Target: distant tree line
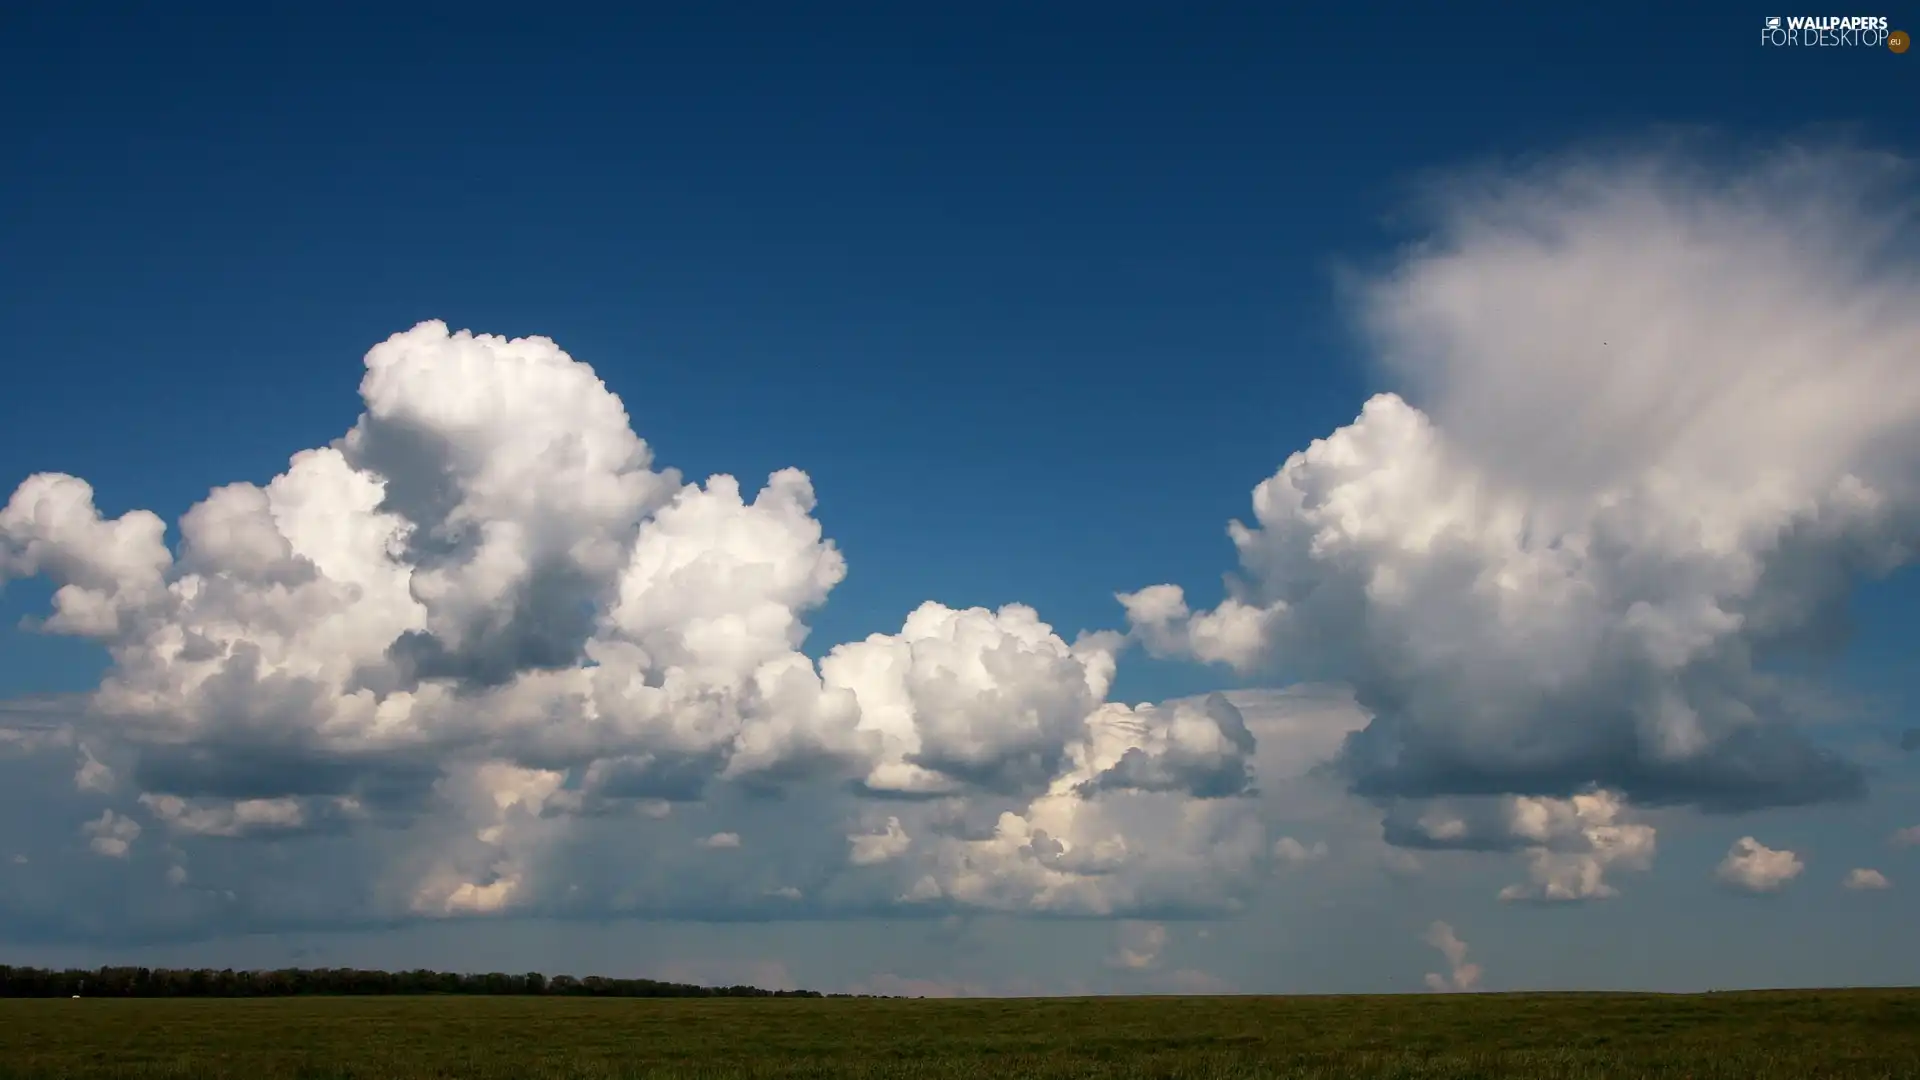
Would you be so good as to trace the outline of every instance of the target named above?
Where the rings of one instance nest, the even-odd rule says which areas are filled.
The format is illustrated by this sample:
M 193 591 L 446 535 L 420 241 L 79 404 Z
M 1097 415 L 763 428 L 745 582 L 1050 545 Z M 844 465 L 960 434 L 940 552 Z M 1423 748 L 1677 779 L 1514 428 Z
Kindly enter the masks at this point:
M 56 970 L 0 965 L 0 997 L 237 997 L 319 995 L 547 995 L 602 997 L 845 997 L 801 990 L 768 990 L 750 986 L 710 987 L 653 980 L 495 973 L 479 974 L 419 970 L 400 972 L 338 968 L 247 971 L 200 969 L 157 969 L 142 967 L 103 967 L 97 970 Z

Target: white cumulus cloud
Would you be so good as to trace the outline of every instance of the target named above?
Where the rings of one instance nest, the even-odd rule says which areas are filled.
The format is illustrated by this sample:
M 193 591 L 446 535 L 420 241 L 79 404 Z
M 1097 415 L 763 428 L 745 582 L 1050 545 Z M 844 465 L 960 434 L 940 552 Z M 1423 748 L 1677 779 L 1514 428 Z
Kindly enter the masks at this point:
M 1429 926 L 1424 939 L 1426 943 L 1441 952 L 1449 965 L 1446 973 L 1427 973 L 1424 979 L 1426 987 L 1436 992 L 1471 992 L 1477 989 L 1483 973 L 1481 966 L 1467 960 L 1468 946 L 1459 938 L 1451 925 L 1442 921 L 1435 921 Z
M 1241 911 L 1271 867 L 1327 854 L 1277 829 L 1355 840 L 1311 813 L 1321 763 L 1384 817 L 1387 867 L 1416 874 L 1415 848 L 1511 851 L 1527 861 L 1507 900 L 1578 901 L 1614 895 L 1614 873 L 1649 867 L 1656 837 L 1642 813 L 1667 804 L 1732 810 L 1854 796 L 1862 773 L 1804 732 L 1801 695 L 1757 659 L 1836 641 L 1854 584 L 1909 562 L 1920 522 L 1920 298 L 1885 160 L 1801 153 L 1737 173 L 1592 158 L 1440 192 L 1432 236 L 1354 292 L 1382 373 L 1396 385 L 1256 487 L 1251 521 L 1229 527 L 1240 561 L 1223 602 L 1197 609 L 1173 583 L 1121 595 L 1129 633 L 1060 631 L 1030 605 L 914 607 L 892 632 L 811 649 L 808 622 L 849 572 L 802 470 L 690 480 L 659 462 L 599 374 L 546 337 L 509 339 L 421 322 L 366 353 L 359 416 L 266 482 L 217 485 L 178 519 L 102 506 L 86 480 L 52 471 L 24 477 L 0 510 L 0 582 L 39 576 L 54 590 L 42 630 L 96 641 L 111 659 L 100 685 L 71 708 L 12 703 L 0 756 L 50 754 L 45 774 L 89 800 L 75 815 L 103 873 L 163 873 L 127 853 L 149 827 L 207 889 L 169 889 L 127 934 L 192 933 L 212 919 L 270 928 L 523 913 L 569 916 L 988 912 L 1133 918 Z M 1121 655 L 1131 645 L 1256 672 L 1279 667 L 1323 683 L 1154 702 L 1109 701 Z M 1745 839 L 1729 856 L 1734 881 L 1788 880 L 1800 862 Z M 1449 929 L 1447 989 L 1472 989 L 1479 973 Z M 98 926 L 36 893 L 35 925 Z M 703 851 L 747 835 L 756 843 L 727 859 Z
M 123 856 L 146 819 L 208 865 L 260 872 L 229 909 L 262 925 L 520 912 L 692 914 L 765 908 L 870 911 L 877 905 L 1112 916 L 1140 908 L 1229 910 L 1254 879 L 1267 845 L 1254 794 L 1255 737 L 1226 698 L 1131 706 L 1106 702 L 1124 637 L 1110 632 L 1063 638 L 1028 605 L 956 609 L 929 600 L 895 631 L 833 646 L 817 664 L 804 653 L 808 616 L 846 575 L 846 562 L 816 517 L 813 483 L 799 469 L 776 470 L 757 491 L 724 474 L 694 484 L 656 463 L 619 399 L 591 369 L 546 338 L 505 339 L 422 322 L 366 354 L 362 413 L 338 441 L 299 453 L 268 483 L 217 486 L 180 518 L 176 545 L 152 512 L 103 513 L 85 480 L 52 472 L 26 478 L 0 512 L 0 580 L 39 574 L 56 587 L 46 630 L 99 641 L 113 664 L 77 712 L 7 742 L 21 753 L 79 743 L 75 787 L 123 801 L 88 828 L 96 851 Z M 274 868 L 233 842 L 258 836 L 326 855 Z M 748 859 L 689 861 L 688 851 L 737 845 L 744 832 L 774 836 Z M 702 803 L 683 823 L 674 805 Z
M 1290 836 L 1282 836 L 1274 844 L 1273 853 L 1276 858 L 1285 863 L 1295 865 L 1322 859 L 1328 855 L 1328 847 L 1324 841 L 1317 841 L 1309 846 Z
M 1717 878 L 1730 886 L 1753 893 L 1775 892 L 1802 873 L 1805 863 L 1791 850 L 1772 850 L 1749 835 L 1736 841 L 1716 869 Z
M 1392 801 L 1387 807 L 1383 830 L 1389 844 L 1416 849 L 1523 852 L 1528 860 L 1529 882 L 1505 886 L 1498 896 L 1507 901 L 1573 902 L 1614 897 L 1619 891 L 1604 879 L 1609 869 L 1649 870 L 1658 845 L 1655 828 L 1629 819 L 1630 811 L 1620 794 L 1599 788 L 1564 799 L 1534 796 L 1469 797 Z
M 110 810 L 106 810 L 96 819 L 85 824 L 83 831 L 89 838 L 89 847 L 94 853 L 111 858 L 123 858 L 127 856 L 133 843 L 142 834 L 143 828 L 138 822 Z
M 869 866 L 885 862 L 904 854 L 911 845 L 911 838 L 905 831 L 898 816 L 889 815 L 880 832 L 850 834 L 847 839 L 851 845 L 849 859 L 854 865 Z
M 1848 873 L 1843 881 L 1843 887 L 1852 890 L 1883 890 L 1891 887 L 1891 883 L 1880 871 L 1869 868 L 1855 868 Z
M 1176 584 L 1121 595 L 1136 639 L 1150 650 L 1260 670 L 1270 662 L 1352 684 L 1372 723 L 1348 741 L 1340 764 L 1357 792 L 1386 799 L 1509 794 L 1563 798 L 1597 785 L 1632 801 L 1737 809 L 1850 797 L 1863 791 L 1861 772 L 1802 733 L 1799 699 L 1754 659 L 1835 639 L 1852 586 L 1912 560 L 1920 522 L 1920 291 L 1902 169 L 1871 155 L 1793 152 L 1736 173 L 1662 159 L 1577 158 L 1509 177 L 1477 177 L 1438 190 L 1433 234 L 1354 294 L 1382 371 L 1402 389 L 1373 398 L 1353 422 L 1295 454 L 1253 492 L 1253 521 L 1228 528 L 1241 564 L 1223 604 L 1196 612 Z
M 1121 970 L 1140 971 L 1153 968 L 1159 963 L 1160 955 L 1168 940 L 1168 933 L 1164 925 L 1153 922 L 1123 920 L 1116 924 L 1113 952 L 1108 958 L 1108 965 Z

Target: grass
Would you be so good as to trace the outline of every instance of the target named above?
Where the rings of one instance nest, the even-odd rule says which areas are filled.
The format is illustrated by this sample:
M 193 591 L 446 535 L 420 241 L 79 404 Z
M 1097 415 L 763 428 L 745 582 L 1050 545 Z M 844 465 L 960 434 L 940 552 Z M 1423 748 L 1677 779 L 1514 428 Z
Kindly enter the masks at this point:
M 1285 998 L 1151 998 L 1006 1001 L 581 999 L 514 997 L 0 1000 L 0 1078 L 167 1080 L 384 1080 L 548 1078 L 914 1078 L 918 1080 L 996 1080 L 1018 1078 L 1404 1078 L 1408 1080 L 1647 1078 L 1758 1080 L 1920 1077 L 1920 990 L 1865 990 L 1672 996 L 1596 994 Z

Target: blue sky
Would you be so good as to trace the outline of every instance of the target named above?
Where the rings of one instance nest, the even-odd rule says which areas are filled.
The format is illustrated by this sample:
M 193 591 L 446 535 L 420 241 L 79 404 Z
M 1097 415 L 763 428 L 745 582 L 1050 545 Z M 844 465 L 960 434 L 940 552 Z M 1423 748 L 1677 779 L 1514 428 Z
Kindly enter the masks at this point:
M 993 881 L 972 901 L 945 873 L 938 910 L 803 897 L 808 925 L 742 906 L 747 931 L 684 922 L 703 902 L 694 885 L 606 922 L 535 888 L 551 859 L 611 850 L 639 877 L 698 875 L 627 833 L 530 837 L 461 883 L 518 880 L 522 901 L 470 917 L 381 906 L 410 857 L 401 839 L 465 820 L 429 798 L 404 825 L 320 828 L 314 803 L 266 840 L 252 837 L 216 784 L 193 790 L 99 700 L 58 697 L 81 721 L 57 747 L 0 762 L 50 807 L 0 828 L 34 866 L 63 858 L 62 885 L 0 886 L 0 939 L 53 960 L 159 948 L 181 958 L 347 956 L 368 964 L 451 964 L 504 919 L 504 966 L 585 969 L 620 954 L 622 969 L 774 972 L 805 984 L 1041 989 L 1410 989 L 1445 959 L 1420 940 L 1433 919 L 1456 925 L 1493 986 L 1898 981 L 1920 943 L 1892 919 L 1903 885 L 1886 834 L 1920 820 L 1897 733 L 1910 725 L 1912 573 L 1874 584 L 1841 559 L 1841 585 L 1779 600 L 1811 629 L 1760 666 L 1807 677 L 1792 746 L 1834 747 L 1866 781 L 1866 799 L 1830 798 L 1795 756 L 1625 764 L 1595 750 L 1524 768 L 1494 749 L 1549 714 L 1602 728 L 1647 702 L 1481 698 L 1412 677 L 1422 619 L 1304 614 L 1296 568 L 1261 579 L 1291 526 L 1277 517 L 1250 550 L 1248 604 L 1300 623 L 1209 646 L 1198 626 L 1238 562 L 1224 529 L 1290 455 L 1353 424 L 1372 393 L 1400 390 L 1463 448 L 1456 463 L 1538 513 L 1593 495 L 1564 476 L 1508 475 L 1512 462 L 1631 458 L 1648 434 L 1531 374 L 1596 366 L 1513 329 L 1559 296 L 1527 291 L 1563 267 L 1579 313 L 1634 353 L 1588 387 L 1636 377 L 1647 402 L 1739 402 L 1746 329 L 1727 332 L 1727 356 L 1660 390 L 1693 356 L 1633 324 L 1634 293 L 1587 303 L 1581 282 L 1660 278 L 1661 217 L 1554 195 L 1582 176 L 1666 208 L 1732 267 L 1788 252 L 1781 271 L 1912 297 L 1898 244 L 1857 266 L 1821 246 L 1873 210 L 1912 207 L 1913 183 L 1846 154 L 1916 155 L 1916 60 L 1873 48 L 1764 49 L 1759 8 L 1332 7 L 1063 5 L 707 5 L 697 12 L 568 10 L 76 15 L 38 4 L 7 16 L 0 208 L 0 298 L 9 376 L 0 440 L 5 487 L 49 471 L 85 479 L 104 518 L 148 508 L 170 525 L 219 484 L 265 483 L 355 426 L 367 350 L 429 319 L 479 334 L 548 337 L 617 393 L 659 467 L 737 476 L 749 499 L 776 469 L 804 469 L 819 502 L 811 513 L 845 559 L 845 581 L 779 594 L 809 627 L 805 656 L 901 627 L 915 607 L 1031 605 L 1067 645 L 1083 630 L 1132 632 L 1100 697 L 1127 704 L 1307 679 L 1358 686 L 1357 721 L 1325 721 L 1311 741 L 1325 759 L 1372 712 L 1378 742 L 1426 731 L 1448 765 L 1371 767 L 1357 749 L 1333 780 L 1260 778 L 1258 857 L 1148 866 L 1118 900 L 1081 881 L 1032 895 Z M 1408 849 L 1381 842 L 1384 803 L 1341 793 L 1371 781 L 1400 798 L 1566 798 L 1582 783 L 1615 792 L 1660 835 L 1651 867 L 1565 905 L 1498 902 L 1540 853 L 1593 858 L 1591 830 L 1630 820 L 1609 808 L 1536 846 L 1516 833 L 1480 838 L 1506 854 Z M 1771 446 L 1738 431 L 1875 431 L 1897 447 L 1913 429 L 1890 344 L 1844 336 L 1799 349 L 1858 349 L 1860 369 L 1831 385 L 1794 355 L 1774 359 L 1806 411 L 1679 426 L 1671 444 L 1705 495 L 1760 482 Z M 0 695 L 85 695 L 128 639 L 25 630 L 72 572 L 35 565 L 18 524 L 0 610 Z M 1506 278 L 1473 208 L 1479 184 L 1515 205 L 1537 196 L 1571 235 L 1643 237 L 1639 259 L 1607 252 Z M 1860 535 L 1897 546 L 1910 457 L 1866 445 L 1806 469 L 1808 521 L 1844 473 L 1876 483 L 1895 511 Z M 400 349 L 423 373 L 394 430 L 490 389 L 443 365 L 444 337 Z M 1749 833 L 1809 867 L 1753 898 L 1711 880 L 1730 843 Z M 54 919 L 58 888 L 99 888 L 117 873 L 131 889 L 206 894 Z M 705 820 L 754 858 L 761 810 L 713 794 L 652 821 Z M 349 896 L 247 897 L 283 861 L 337 870 Z M 1757 269 L 1747 292 L 1704 295 L 1647 320 L 1684 344 L 1688 322 L 1770 294 Z M 1457 670 L 1471 674 L 1550 660 L 1461 628 Z M 951 797 L 989 825 L 1015 778 L 1014 759 L 968 760 L 996 795 Z M 1157 619 L 1114 598 L 1161 582 L 1181 585 L 1197 616 Z M 1686 667 L 1672 685 L 1767 697 L 1740 669 Z M 272 758 L 294 774 L 383 758 L 359 744 Z M 129 848 L 104 856 L 80 828 L 107 810 L 141 825 Z M 171 682 L 172 720 L 218 755 L 205 703 Z M 1515 308 L 1473 317 L 1423 304 L 1464 282 Z M 1767 209 L 1752 254 L 1714 216 L 1747 196 Z M 1262 748 L 1299 710 L 1236 698 Z M 1634 184 L 1642 161 L 1677 162 L 1724 179 Z M 1642 962 L 1538 942 L 1660 942 Z M 1440 331 L 1522 370 L 1425 353 Z M 868 820 L 885 808 L 825 801 L 792 818 Z M 1765 587 L 1709 593 L 1757 626 Z M 1272 846 L 1282 834 L 1327 844 L 1289 871 Z M 599 522 L 592 507 L 543 503 L 529 522 Z M 75 794 L 74 755 L 97 757 L 114 779 Z M 251 698 L 236 713 L 257 732 L 293 722 Z M 1809 613 L 1854 599 L 1850 642 Z M 1704 812 L 1723 787 L 1753 795 L 1747 817 Z M 1884 870 L 1893 890 L 1840 891 L 1852 868 Z M 1796 147 L 1826 162 L 1809 176 L 1774 176 Z M 473 664 L 455 629 L 432 623 L 434 647 Z M 528 706 L 504 700 L 481 711 L 506 731 Z M 1798 563 L 1762 544 L 1755 557 L 1794 582 Z M 291 781 L 258 801 L 338 796 Z M 1254 842 L 1222 817 L 1208 850 Z M 1418 485 L 1366 511 L 1392 523 Z M 547 431 L 505 405 L 500 431 Z M 1890 405 L 1855 424 L 1836 416 L 1873 398 Z M 1623 592 L 1606 625 L 1636 627 Z M 424 757 L 457 772 L 451 742 Z M 1420 262 L 1436 236 L 1459 251 Z

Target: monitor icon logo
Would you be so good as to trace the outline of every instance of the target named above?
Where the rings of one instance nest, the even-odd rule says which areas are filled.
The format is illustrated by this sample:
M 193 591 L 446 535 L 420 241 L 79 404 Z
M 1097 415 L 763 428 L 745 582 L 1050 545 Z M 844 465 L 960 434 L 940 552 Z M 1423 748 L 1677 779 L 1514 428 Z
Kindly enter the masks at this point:
M 1770 31 L 1781 29 L 1782 18 L 1778 17 L 1766 17 L 1765 22 L 1765 28 Z

